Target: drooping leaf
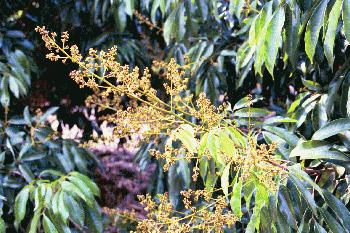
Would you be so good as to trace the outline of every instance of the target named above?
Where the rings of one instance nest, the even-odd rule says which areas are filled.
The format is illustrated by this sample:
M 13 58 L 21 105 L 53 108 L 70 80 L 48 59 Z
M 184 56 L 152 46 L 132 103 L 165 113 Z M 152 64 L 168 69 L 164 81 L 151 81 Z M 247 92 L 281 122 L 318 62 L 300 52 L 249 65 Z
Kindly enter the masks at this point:
M 329 64 L 332 69 L 333 67 L 334 59 L 333 54 L 334 42 L 337 30 L 338 23 L 338 19 L 339 19 L 342 6 L 343 0 L 336 0 L 329 15 L 329 17 L 326 35 L 324 43 L 324 51 Z
M 284 23 L 285 17 L 285 13 L 283 8 L 281 6 L 274 14 L 267 28 L 265 43 L 265 60 L 266 66 L 271 75 L 273 76 L 273 68 L 274 68 L 277 55 L 279 47 L 281 46 L 281 34 Z
M 41 209 L 37 209 L 34 213 L 34 214 L 31 220 L 29 227 L 29 233 L 37 233 L 37 228 L 38 230 L 41 214 Z
M 28 202 L 30 188 L 27 186 L 20 191 L 16 197 L 14 206 L 15 218 L 15 226 L 17 230 L 18 228 L 18 227 L 22 220 L 24 219 L 26 212 L 27 200 Z
M 350 0 L 343 0 L 343 11 L 342 15 L 343 19 L 344 29 L 345 35 L 348 41 L 350 40 Z
M 232 191 L 233 189 L 230 201 L 230 206 L 233 212 L 237 217 L 241 218 L 242 216 L 241 204 L 242 192 L 242 181 L 239 179 L 233 186 Z
M 43 226 L 45 233 L 58 233 L 58 231 L 55 226 L 49 218 L 44 214 L 43 217 Z
M 228 194 L 229 182 L 230 173 L 231 163 L 230 163 L 226 165 L 221 176 L 221 186 L 224 193 L 227 198 Z
M 323 0 L 318 3 L 318 4 L 314 10 L 309 20 L 306 28 L 305 39 L 305 50 L 311 62 L 313 62 L 313 59 L 318 41 L 320 31 L 323 24 L 324 17 L 326 9 L 328 2 L 328 0 Z

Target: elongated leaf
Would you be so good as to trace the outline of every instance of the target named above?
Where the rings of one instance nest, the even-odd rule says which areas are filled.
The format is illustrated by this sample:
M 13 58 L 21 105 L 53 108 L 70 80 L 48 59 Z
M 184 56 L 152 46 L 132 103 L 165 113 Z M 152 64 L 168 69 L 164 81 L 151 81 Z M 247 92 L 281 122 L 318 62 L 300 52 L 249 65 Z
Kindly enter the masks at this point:
M 350 41 L 350 0 L 344 0 L 343 7 L 343 15 L 342 13 L 344 28 L 345 35 L 348 41 Z
M 318 208 L 319 213 L 320 212 L 331 231 L 333 233 L 346 233 L 345 229 L 339 224 L 336 220 L 327 210 L 320 208 Z
M 193 153 L 197 152 L 198 144 L 197 140 L 195 138 L 195 132 L 192 126 L 187 124 L 182 124 L 176 132 L 175 135 L 176 139 L 179 139 L 189 151 Z
M 338 23 L 338 19 L 339 19 L 342 6 L 343 0 L 336 0 L 329 15 L 329 17 L 326 35 L 324 43 L 324 51 L 327 59 L 330 66 L 331 67 L 333 68 L 333 64 L 334 60 L 333 54 L 334 42 L 337 30 Z
M 290 175 L 291 180 L 297 189 L 300 194 L 301 194 L 303 198 L 307 203 L 312 210 L 315 214 L 317 210 L 317 205 L 313 197 L 307 187 L 307 186 L 296 177 L 292 175 L 291 177 Z
M 18 230 L 18 227 L 21 222 L 24 218 L 26 213 L 26 207 L 29 196 L 29 194 L 30 188 L 27 186 L 20 191 L 16 197 L 14 206 L 15 218 L 15 226 Z
M 238 110 L 234 112 L 235 117 L 254 117 L 252 118 L 259 117 L 265 117 L 271 114 L 271 112 L 265 109 L 257 108 L 243 108 Z
M 65 205 L 67 208 L 68 209 L 70 218 L 77 223 L 82 226 L 84 225 L 85 215 L 84 209 L 83 208 L 81 204 L 74 198 L 70 195 L 65 195 Z
M 65 205 L 64 201 L 65 197 L 63 196 L 65 196 L 65 192 L 61 192 L 58 198 L 57 207 L 61 217 L 64 223 L 67 223 L 67 220 L 69 216 L 69 213 Z
M 350 130 L 350 118 L 342 118 L 330 122 L 323 127 L 317 131 L 316 131 L 312 137 L 313 140 L 322 140 L 330 137 L 337 134 L 345 131 Z
M 171 38 L 172 38 L 176 28 L 176 17 L 178 10 L 178 8 L 177 8 L 173 10 L 166 20 L 163 27 L 163 36 L 166 43 L 167 44 L 169 45 L 170 43 Z
M 334 211 L 341 221 L 341 222 L 345 229 L 350 229 L 350 223 L 349 221 L 350 217 L 350 213 L 347 207 L 338 199 L 329 192 L 327 190 L 323 190 L 323 195 L 326 202 L 333 211 Z
M 0 233 L 6 233 L 6 226 L 5 222 L 1 216 L 0 217 Z
M 343 153 L 339 151 L 334 150 L 330 150 L 331 146 L 331 145 L 326 142 L 322 141 L 314 141 L 313 140 L 309 141 L 303 142 L 297 145 L 292 151 L 289 157 L 293 157 L 300 156 L 300 159 L 326 159 L 335 160 L 346 161 L 350 161 L 350 157 L 347 156 Z
M 96 206 L 93 208 L 87 207 L 85 211 L 87 224 L 89 228 L 90 231 L 94 233 L 102 233 L 103 231 L 102 217 L 98 206 Z
M 84 182 L 85 184 L 90 190 L 94 195 L 99 196 L 100 196 L 100 191 L 97 185 L 88 177 L 87 176 L 77 172 L 71 172 L 71 176 L 72 175 L 78 178 Z
M 305 50 L 311 62 L 313 62 L 313 59 L 318 41 L 319 35 L 321 28 L 322 27 L 326 9 L 328 2 L 328 0 L 322 0 L 317 6 L 314 10 L 308 23 L 306 28 L 305 39 Z
M 229 164 L 227 164 L 223 171 L 222 175 L 221 176 L 221 186 L 224 193 L 227 198 L 228 194 L 229 180 L 229 179 L 231 164 L 230 162 Z
M 294 68 L 296 67 L 297 54 L 300 41 L 299 32 L 301 26 L 300 15 L 300 11 L 299 7 L 296 3 L 294 6 L 290 6 L 286 7 L 286 14 L 285 31 L 286 35 L 285 37 L 286 43 L 285 41 L 286 51 L 289 59 L 291 63 Z
M 43 217 L 43 226 L 45 233 L 58 233 L 57 229 L 56 228 L 50 219 L 44 214 Z
M 275 12 L 268 26 L 266 34 L 265 47 L 265 63 L 268 70 L 273 77 L 273 70 L 275 63 L 279 47 L 281 46 L 281 34 L 284 23 L 285 17 L 285 13 L 283 8 L 282 7 L 276 12 Z
M 237 217 L 241 218 L 242 216 L 241 204 L 242 192 L 242 181 L 240 180 L 238 180 L 238 182 L 234 184 L 232 193 L 230 201 L 230 206 L 233 212 Z
M 37 230 L 38 228 L 41 215 L 41 209 L 39 209 L 34 212 L 34 215 L 31 220 L 29 228 L 29 233 L 37 233 Z
M 78 196 L 85 201 L 89 201 L 83 192 L 76 186 L 72 183 L 71 182 L 63 181 L 61 184 L 62 189 L 67 192 L 70 193 L 74 194 Z
M 285 129 L 279 127 L 265 126 L 263 128 L 268 131 L 278 136 L 286 141 L 290 146 L 295 147 L 297 144 L 299 139 L 294 133 L 290 132 Z

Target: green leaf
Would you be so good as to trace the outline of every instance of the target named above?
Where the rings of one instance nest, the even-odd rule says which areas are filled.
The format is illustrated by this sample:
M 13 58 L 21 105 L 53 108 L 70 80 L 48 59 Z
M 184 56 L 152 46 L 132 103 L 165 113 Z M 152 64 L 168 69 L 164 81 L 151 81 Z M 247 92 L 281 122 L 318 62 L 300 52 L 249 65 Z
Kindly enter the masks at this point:
M 43 217 L 43 226 L 45 233 L 58 233 L 57 229 L 56 228 L 50 219 L 44 214 Z
M 291 63 L 294 69 L 296 66 L 297 57 L 299 42 L 300 44 L 300 39 L 299 32 L 301 27 L 300 16 L 300 11 L 299 7 L 296 3 L 295 6 L 290 6 L 286 7 L 286 12 L 285 33 L 286 33 L 285 37 L 286 43 L 285 41 L 286 52 Z
M 197 140 L 195 138 L 195 132 L 192 126 L 187 124 L 182 124 L 184 125 L 180 125 L 175 134 L 175 138 L 178 139 L 183 143 L 187 150 L 193 153 L 195 153 L 197 152 L 198 144 Z
M 48 169 L 47 170 L 43 170 L 39 175 L 39 177 L 40 177 L 44 175 L 48 174 L 60 177 L 64 175 L 65 174 L 61 172 L 56 170 Z
M 80 190 L 85 196 L 90 204 L 93 203 L 94 199 L 94 198 L 93 194 L 89 188 L 83 181 L 76 177 L 72 176 L 68 177 L 68 178 L 74 185 L 80 189 Z
M 6 233 L 6 225 L 2 217 L 0 215 L 0 233 Z
M 293 204 L 287 189 L 285 186 L 281 186 L 280 188 L 280 192 L 278 194 L 278 198 L 279 210 L 287 222 L 293 229 L 297 229 L 297 222 L 295 217 L 295 213 Z
M 163 27 L 163 36 L 166 43 L 168 46 L 170 43 L 170 39 L 171 41 L 172 35 L 173 35 L 176 28 L 176 24 L 175 24 L 178 8 L 177 8 L 173 10 L 166 20 Z M 181 5 L 183 4 L 178 4 Z
M 125 29 L 127 21 L 127 17 L 125 9 L 125 5 L 124 3 L 120 3 L 118 7 L 114 12 L 114 20 L 117 26 L 117 29 L 121 32 L 123 32 Z
M 20 170 L 21 174 L 25 180 L 29 183 L 33 181 L 34 178 L 35 180 L 35 177 L 33 173 L 30 169 L 26 164 L 22 164 L 18 166 L 19 170 Z
M 64 223 L 67 223 L 67 220 L 69 216 L 69 213 L 65 205 L 64 198 L 65 200 L 65 192 L 60 192 L 60 195 L 58 196 L 57 205 L 58 211 Z
M 307 79 L 302 78 L 302 82 L 304 86 L 308 88 L 309 90 L 318 92 L 322 90 L 322 86 L 318 83 L 314 81 L 310 80 L 305 80 Z
M 307 203 L 312 210 L 315 215 L 316 211 L 317 205 L 313 197 L 308 189 L 306 185 L 305 185 L 296 177 L 292 175 L 290 175 L 290 178 L 293 183 L 297 189 L 300 194 Z
M 235 15 L 238 19 L 240 19 L 241 13 L 243 9 L 245 2 L 244 0 L 230 0 L 229 7 L 229 11 L 231 15 Z
M 315 132 L 312 137 L 313 140 L 322 140 L 330 137 L 337 134 L 345 131 L 350 130 L 350 118 L 340 118 L 342 119 L 337 119 L 328 123 L 320 129 Z
M 324 159 L 335 160 L 346 161 L 350 161 L 350 157 L 339 151 L 335 150 L 330 150 L 331 146 L 330 144 L 324 141 L 320 141 L 313 140 L 309 141 L 303 142 L 297 145 L 291 152 L 290 157 L 293 157 L 300 156 L 300 159 L 304 160 L 307 159 Z
M 78 178 L 84 182 L 85 184 L 95 196 L 100 196 L 100 191 L 97 185 L 88 177 L 87 176 L 77 172 L 71 172 L 70 174 L 73 176 Z
M 316 7 L 313 12 L 308 23 L 306 28 L 305 39 L 305 50 L 311 62 L 313 62 L 313 59 L 318 41 L 319 35 L 321 28 L 322 27 L 326 9 L 328 2 L 328 0 L 322 0 Z
M 248 107 L 257 102 L 262 100 L 264 98 L 256 98 L 252 99 L 248 97 L 245 97 L 241 99 L 234 105 L 233 110 L 237 110 L 243 108 Z
M 103 231 L 102 217 L 98 206 L 96 206 L 93 208 L 87 207 L 85 211 L 87 225 L 90 231 L 94 233 L 102 233 Z
M 63 181 L 61 184 L 62 189 L 67 192 L 70 193 L 71 193 L 76 195 L 82 199 L 86 202 L 87 202 L 91 204 L 90 200 L 88 200 L 84 193 L 76 186 L 72 183 L 67 181 Z
M 349 221 L 350 217 L 350 213 L 347 207 L 338 199 L 328 191 L 327 190 L 323 190 L 323 196 L 326 202 L 330 208 L 331 208 L 341 221 L 341 222 L 345 229 L 350 229 L 350 223 Z
M 14 206 L 15 218 L 15 226 L 17 230 L 18 228 L 18 227 L 21 222 L 24 218 L 26 213 L 26 207 L 29 196 L 29 192 L 30 190 L 29 186 L 26 186 L 20 191 L 16 197 Z
M 19 99 L 19 93 L 20 95 L 19 88 L 16 78 L 12 76 L 9 76 L 9 86 L 11 91 L 17 99 L 18 97 Z
M 243 108 L 238 110 L 234 112 L 235 117 L 250 117 L 254 118 L 259 117 L 265 117 L 271 114 L 271 112 L 265 109 L 259 108 L 254 108 L 250 107 L 252 108 Z
M 242 180 L 240 179 L 237 180 L 239 181 L 234 184 L 232 193 L 230 201 L 230 206 L 233 212 L 237 217 L 241 218 L 242 216 L 241 204 L 242 192 Z
M 230 173 L 231 163 L 230 163 L 226 165 L 221 176 L 221 186 L 224 193 L 227 198 L 228 194 L 229 180 Z
M 350 0 L 343 0 L 344 3 L 343 7 L 343 11 L 342 15 L 343 19 L 344 29 L 345 35 L 347 40 L 350 41 Z
M 324 43 L 324 52 L 327 59 L 330 67 L 333 69 L 333 65 L 334 59 L 333 54 L 334 42 L 337 30 L 338 22 L 338 21 L 342 7 L 343 0 L 336 0 L 329 15 L 329 17 L 326 35 Z
M 216 162 L 221 164 L 225 164 L 224 160 L 221 158 L 219 148 L 220 150 L 220 145 L 218 136 L 213 132 L 210 132 L 208 136 L 208 149 L 210 153 L 210 154 L 214 160 Z
M 81 204 L 73 197 L 69 195 L 65 195 L 65 205 L 67 208 L 68 209 L 70 218 L 75 222 L 82 226 L 84 225 L 85 215 L 84 209 L 83 208 Z
M 201 156 L 202 156 L 206 149 L 207 148 L 208 138 L 209 133 L 206 133 L 201 137 L 198 150 L 198 155 Z
M 277 55 L 279 47 L 281 46 L 281 39 L 283 24 L 284 26 L 285 14 L 284 10 L 281 6 L 274 14 L 267 28 L 265 43 L 265 60 L 266 66 L 271 75 L 273 76 L 273 68 L 274 68 Z
M 345 229 L 341 226 L 331 214 L 326 210 L 322 208 L 318 208 L 318 210 L 321 214 L 323 218 L 327 224 L 332 233 L 346 233 Z
M 29 233 L 37 233 L 37 230 L 38 228 L 41 215 L 41 209 L 39 209 L 35 211 L 34 214 L 33 218 L 31 220 L 29 228 Z
M 263 128 L 268 131 L 278 136 L 287 142 L 290 146 L 295 147 L 297 144 L 299 139 L 294 133 L 290 132 L 287 130 L 279 127 L 265 126 Z
M 51 206 L 51 208 L 53 213 L 58 216 L 59 215 L 58 202 L 58 201 L 61 191 L 56 192 L 53 196 Z
M 235 146 L 234 142 L 229 136 L 228 132 L 224 131 L 226 130 L 221 130 L 219 133 L 220 146 L 221 152 L 222 152 L 229 158 L 230 158 L 234 155 L 235 151 Z

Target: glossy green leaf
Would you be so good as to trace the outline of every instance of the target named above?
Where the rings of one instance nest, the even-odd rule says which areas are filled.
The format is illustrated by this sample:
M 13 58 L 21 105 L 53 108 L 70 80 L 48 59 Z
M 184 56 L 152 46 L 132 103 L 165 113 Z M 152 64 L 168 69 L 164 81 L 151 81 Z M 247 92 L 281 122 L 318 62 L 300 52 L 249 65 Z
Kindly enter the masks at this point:
M 67 218 L 68 220 L 69 214 L 68 209 L 66 208 L 64 200 L 65 200 L 65 192 L 60 192 L 60 193 L 57 200 L 57 205 L 58 211 L 64 223 L 67 223 Z
M 296 3 L 294 6 L 288 6 L 286 7 L 285 30 L 286 35 L 285 36 L 285 41 L 286 52 L 291 63 L 293 67 L 296 67 L 296 64 L 298 49 L 300 42 L 299 32 L 301 27 L 300 15 L 300 11 L 299 7 Z
M 242 181 L 240 178 L 233 186 L 232 190 L 232 194 L 230 198 L 230 206 L 234 214 L 239 218 L 243 217 L 242 216 L 241 204 L 242 192 Z
M 85 213 L 83 208 L 81 204 L 75 198 L 70 195 L 65 195 L 65 202 L 64 202 L 69 212 L 69 215 L 72 220 L 82 226 L 84 225 L 85 217 Z
M 343 11 L 342 15 L 343 19 L 344 29 L 345 35 L 348 41 L 350 41 L 350 0 L 343 0 Z
M 314 10 L 309 20 L 306 28 L 305 39 L 305 50 L 311 62 L 313 62 L 313 59 L 318 41 L 319 35 L 321 28 L 322 27 L 326 9 L 328 2 L 328 0 L 321 0 Z
M 102 217 L 98 206 L 96 206 L 93 208 L 87 207 L 85 211 L 87 225 L 91 231 L 93 233 L 101 233 L 103 232 Z
M 18 230 L 18 227 L 21 222 L 24 218 L 26 213 L 26 208 L 29 196 L 29 192 L 30 190 L 29 186 L 26 186 L 20 191 L 16 197 L 14 206 L 15 220 L 15 226 Z
M 226 165 L 222 173 L 221 178 L 221 186 L 224 193 L 227 198 L 228 196 L 229 181 L 230 173 L 231 163 L 230 163 Z
M 38 228 L 39 226 L 41 214 L 41 209 L 39 209 L 35 211 L 33 216 L 30 222 L 29 229 L 29 233 L 37 233 Z
M 273 76 L 273 72 L 279 47 L 281 46 L 281 34 L 284 23 L 285 17 L 285 13 L 283 8 L 281 6 L 274 14 L 267 28 L 267 30 L 265 40 L 265 60 L 266 66 L 271 75 Z
M 348 118 L 340 118 L 342 119 L 337 119 L 328 123 L 320 129 L 315 132 L 312 137 L 313 140 L 322 140 L 330 137 L 337 134 L 345 131 L 350 130 L 350 119 Z
M 79 179 L 84 182 L 84 183 L 90 190 L 94 195 L 99 196 L 100 196 L 100 191 L 97 185 L 88 177 L 87 176 L 77 172 L 71 172 L 71 175 L 78 178 Z
M 326 35 L 324 43 L 324 51 L 327 59 L 330 66 L 331 67 L 333 68 L 334 59 L 333 54 L 334 42 L 337 30 L 338 22 L 339 16 L 340 18 L 340 13 L 342 8 L 343 0 L 336 0 L 329 15 L 329 17 Z
M 192 126 L 187 124 L 182 124 L 178 129 L 175 134 L 176 139 L 179 139 L 190 152 L 195 153 L 197 152 L 198 144 L 197 140 L 195 138 L 195 132 Z
M 73 194 L 77 195 L 78 196 L 85 201 L 89 203 L 90 202 L 85 195 L 86 194 L 82 192 L 77 186 L 72 183 L 67 181 L 63 181 L 61 184 L 62 189 L 67 192 Z
M 43 226 L 45 233 L 58 233 L 58 231 L 55 226 L 49 218 L 44 214 L 43 217 Z

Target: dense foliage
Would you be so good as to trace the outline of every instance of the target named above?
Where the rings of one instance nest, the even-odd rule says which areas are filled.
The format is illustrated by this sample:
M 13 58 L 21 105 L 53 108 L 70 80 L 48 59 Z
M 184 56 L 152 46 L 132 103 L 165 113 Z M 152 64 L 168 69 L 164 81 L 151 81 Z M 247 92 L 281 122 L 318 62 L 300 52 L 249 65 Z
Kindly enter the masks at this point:
M 99 208 L 94 196 L 99 195 L 99 189 L 89 178 L 81 174 L 93 175 L 88 171 L 96 165 L 94 156 L 78 146 L 74 140 L 61 139 L 60 133 L 49 128 L 47 118 L 57 109 L 49 108 L 47 113 L 31 116 L 27 107 L 20 118 L 15 117 L 24 104 L 16 100 L 29 93 L 33 77 L 45 79 L 57 69 L 62 71 L 59 78 L 66 81 L 54 81 L 56 95 L 48 95 L 51 103 L 56 103 L 67 90 L 77 91 L 79 86 L 71 87 L 72 80 L 85 89 L 79 92 L 86 98 L 85 104 L 90 109 L 96 110 L 101 121 L 107 121 L 113 129 L 112 138 L 139 138 L 141 145 L 134 162 L 146 171 L 157 166 L 146 195 L 138 197 L 145 208 L 143 212 L 105 208 L 105 212 L 122 232 L 268 232 L 349 232 L 350 108 L 349 104 L 350 68 L 348 59 L 350 35 L 350 1 L 346 0 L 229 0 L 168 0 L 24 1 L 15 3 L 4 0 L 0 33 L 0 73 L 1 81 L 0 100 L 4 109 L 1 140 L 1 190 L 3 213 L 0 229 L 23 230 L 27 221 L 30 233 L 42 228 L 45 232 L 104 231 Z M 51 61 L 63 61 L 54 65 L 43 60 L 43 42 L 49 51 L 46 56 Z M 41 26 L 36 28 L 41 38 L 34 31 L 35 25 L 46 25 L 52 32 Z M 90 147 L 95 137 L 82 145 Z

